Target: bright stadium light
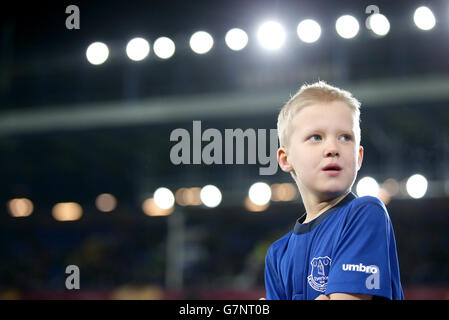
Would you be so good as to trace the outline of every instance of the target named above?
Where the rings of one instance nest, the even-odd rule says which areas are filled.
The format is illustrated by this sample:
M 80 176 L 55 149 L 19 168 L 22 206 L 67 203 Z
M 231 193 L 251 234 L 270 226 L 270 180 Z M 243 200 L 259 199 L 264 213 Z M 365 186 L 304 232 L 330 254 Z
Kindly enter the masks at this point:
M 95 203 L 98 210 L 104 212 L 109 212 L 114 211 L 117 205 L 117 201 L 115 197 L 111 194 L 107 193 L 104 193 L 97 196 Z
M 248 42 L 248 37 L 247 33 L 243 30 L 238 28 L 233 28 L 227 32 L 225 37 L 225 41 L 227 45 L 230 49 L 235 51 L 239 51 L 246 47 L 246 46 Z
M 201 200 L 203 204 L 210 208 L 212 208 L 216 207 L 221 203 L 222 197 L 221 191 L 215 186 L 213 185 L 206 185 L 201 189 L 200 196 Z
M 271 200 L 276 201 L 293 201 L 297 196 L 297 191 L 296 186 L 292 183 L 276 183 L 271 185 L 272 195 Z
M 388 33 L 390 29 L 390 25 L 389 21 L 384 15 L 377 13 L 370 15 L 368 22 L 371 29 L 376 35 L 380 36 L 384 36 Z
M 263 182 L 257 182 L 252 185 L 249 189 L 248 195 L 250 200 L 255 204 L 261 206 L 265 205 L 266 204 L 270 201 L 271 197 L 271 189 L 269 185 Z
M 407 180 L 406 184 L 406 188 L 407 192 L 412 198 L 417 199 L 421 198 L 426 194 L 428 185 L 427 179 L 422 175 L 418 174 L 414 174 Z
M 375 179 L 371 177 L 365 177 L 361 179 L 360 179 L 356 187 L 356 192 L 359 197 L 366 196 L 372 196 L 377 197 L 379 192 L 379 185 Z
M 147 40 L 146 40 L 142 38 L 135 38 L 131 40 L 127 44 L 126 48 L 126 52 L 129 58 L 134 61 L 140 61 L 146 58 L 150 52 L 150 46 Z
M 32 202 L 32 201 L 26 198 L 16 198 L 8 201 L 7 206 L 9 212 L 12 217 L 26 217 L 33 213 L 34 206 Z
M 160 37 L 154 42 L 153 47 L 153 48 L 155 55 L 162 59 L 168 59 L 173 56 L 173 55 L 175 51 L 175 45 L 174 43 L 170 38 L 166 37 Z
M 258 40 L 262 47 L 268 50 L 276 50 L 282 47 L 284 43 L 286 35 L 284 29 L 278 22 L 273 21 L 269 21 L 264 23 L 260 26 L 258 30 L 257 35 Z
M 52 213 L 54 219 L 58 221 L 72 221 L 79 220 L 81 217 L 83 213 L 82 207 L 77 203 L 75 202 L 64 202 L 62 203 L 58 203 L 53 206 Z
M 163 209 L 158 206 L 155 202 L 154 198 L 148 198 L 143 202 L 142 207 L 142 209 L 145 214 L 149 216 L 166 216 L 171 214 L 174 210 L 174 206 L 171 207 L 167 209 Z
M 418 28 L 425 31 L 430 30 L 435 26 L 436 22 L 435 17 L 433 13 L 428 7 L 422 6 L 415 10 L 414 16 L 413 18 L 415 23 Z
M 247 197 L 246 197 L 244 201 L 244 206 L 246 209 L 247 210 L 251 212 L 262 212 L 266 210 L 269 206 L 270 203 L 268 201 L 266 204 L 262 205 L 258 205 L 256 204 Z
M 298 36 L 303 42 L 310 43 L 316 42 L 320 37 L 321 35 L 321 28 L 319 24 L 315 21 L 311 19 L 306 19 L 299 23 L 297 27 L 297 34 Z
M 99 65 L 104 63 L 107 59 L 109 55 L 109 50 L 106 44 L 105 44 L 101 42 L 95 42 L 88 46 L 88 47 L 86 51 L 86 57 L 89 62 L 94 65 Z
M 208 52 L 212 49 L 214 42 L 212 36 L 208 33 L 204 31 L 198 31 L 193 34 L 190 39 L 190 46 L 193 51 L 198 54 L 204 54 Z
M 156 205 L 162 209 L 167 209 L 171 208 L 174 204 L 175 200 L 175 198 L 173 194 L 168 188 L 162 187 L 157 189 L 154 193 L 154 201 Z
M 342 38 L 349 39 L 353 38 L 358 34 L 359 30 L 359 24 L 356 18 L 352 16 L 348 15 L 344 15 L 344 16 L 339 17 L 336 22 L 336 30 L 337 32 Z

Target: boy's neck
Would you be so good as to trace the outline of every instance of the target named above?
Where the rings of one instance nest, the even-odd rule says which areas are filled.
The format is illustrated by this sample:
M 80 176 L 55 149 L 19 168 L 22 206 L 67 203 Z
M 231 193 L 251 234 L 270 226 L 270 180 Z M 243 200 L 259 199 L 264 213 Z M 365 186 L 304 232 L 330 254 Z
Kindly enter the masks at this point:
M 331 200 L 323 200 L 319 198 L 314 195 L 310 194 L 309 197 L 303 197 L 304 204 L 306 211 L 306 217 L 303 223 L 307 223 L 317 218 L 323 213 L 329 209 L 333 207 L 346 197 L 350 193 L 350 189 L 341 195 Z

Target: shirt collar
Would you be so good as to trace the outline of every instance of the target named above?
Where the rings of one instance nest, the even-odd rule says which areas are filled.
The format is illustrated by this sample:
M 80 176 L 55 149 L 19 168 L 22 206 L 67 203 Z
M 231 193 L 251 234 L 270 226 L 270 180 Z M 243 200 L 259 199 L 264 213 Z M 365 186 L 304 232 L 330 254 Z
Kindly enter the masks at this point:
M 354 193 L 350 192 L 347 196 L 334 206 L 321 214 L 313 220 L 307 223 L 302 223 L 306 217 L 306 212 L 299 218 L 298 218 L 294 227 L 294 233 L 298 235 L 301 234 L 307 233 L 313 230 L 317 226 L 333 212 L 338 209 L 342 207 L 357 197 Z

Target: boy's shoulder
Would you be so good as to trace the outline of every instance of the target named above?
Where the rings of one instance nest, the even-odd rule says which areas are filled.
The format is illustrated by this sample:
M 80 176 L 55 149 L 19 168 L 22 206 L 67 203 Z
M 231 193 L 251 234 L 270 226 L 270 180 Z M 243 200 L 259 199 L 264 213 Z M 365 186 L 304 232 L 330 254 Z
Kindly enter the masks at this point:
M 279 252 L 281 253 L 285 251 L 287 247 L 291 236 L 293 231 L 289 231 L 289 232 L 276 241 L 269 247 L 268 252 L 269 255 L 273 255 L 276 256 Z
M 357 197 L 350 202 L 351 207 L 351 211 L 357 210 L 358 209 L 362 207 L 377 207 L 383 210 L 383 211 L 387 211 L 387 210 L 384 204 L 379 198 L 372 196 L 364 196 L 360 197 Z
M 362 197 L 357 197 L 351 201 L 353 203 L 358 205 L 362 204 L 366 204 L 371 203 L 375 205 L 379 205 L 383 207 L 384 207 L 384 205 L 382 201 L 378 198 L 373 196 L 360 196 Z
M 352 200 L 348 205 L 349 206 L 348 215 L 355 218 L 358 215 L 365 215 L 376 216 L 379 218 L 385 218 L 389 219 L 388 211 L 383 202 L 379 198 L 371 196 L 361 196 L 363 197 L 358 197 Z

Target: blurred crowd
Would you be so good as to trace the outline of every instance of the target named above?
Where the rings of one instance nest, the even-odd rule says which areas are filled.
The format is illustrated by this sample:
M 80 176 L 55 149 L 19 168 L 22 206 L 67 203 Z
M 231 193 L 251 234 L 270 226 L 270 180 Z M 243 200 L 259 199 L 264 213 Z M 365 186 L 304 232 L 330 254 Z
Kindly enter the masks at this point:
M 67 223 L 43 223 L 37 224 L 15 220 L 6 221 L 0 235 L 0 291 L 13 290 L 23 293 L 65 291 L 66 270 L 67 265 L 77 265 L 80 270 L 81 290 L 108 291 L 125 286 L 153 286 L 162 290 L 167 289 L 167 253 L 168 217 L 148 217 L 142 222 L 132 222 L 132 218 L 126 223 L 109 217 L 94 223 L 71 222 Z M 262 290 L 264 286 L 264 262 L 266 251 L 271 243 L 289 231 L 297 217 L 291 212 L 275 209 L 265 213 L 243 213 L 231 212 L 215 215 L 193 212 L 186 212 L 183 234 L 184 241 L 178 253 L 182 252 L 183 286 L 184 290 L 204 288 L 211 289 Z M 426 216 L 407 213 L 407 204 L 393 202 L 389 209 L 396 235 L 403 287 L 424 286 L 449 287 L 449 217 L 434 210 Z

